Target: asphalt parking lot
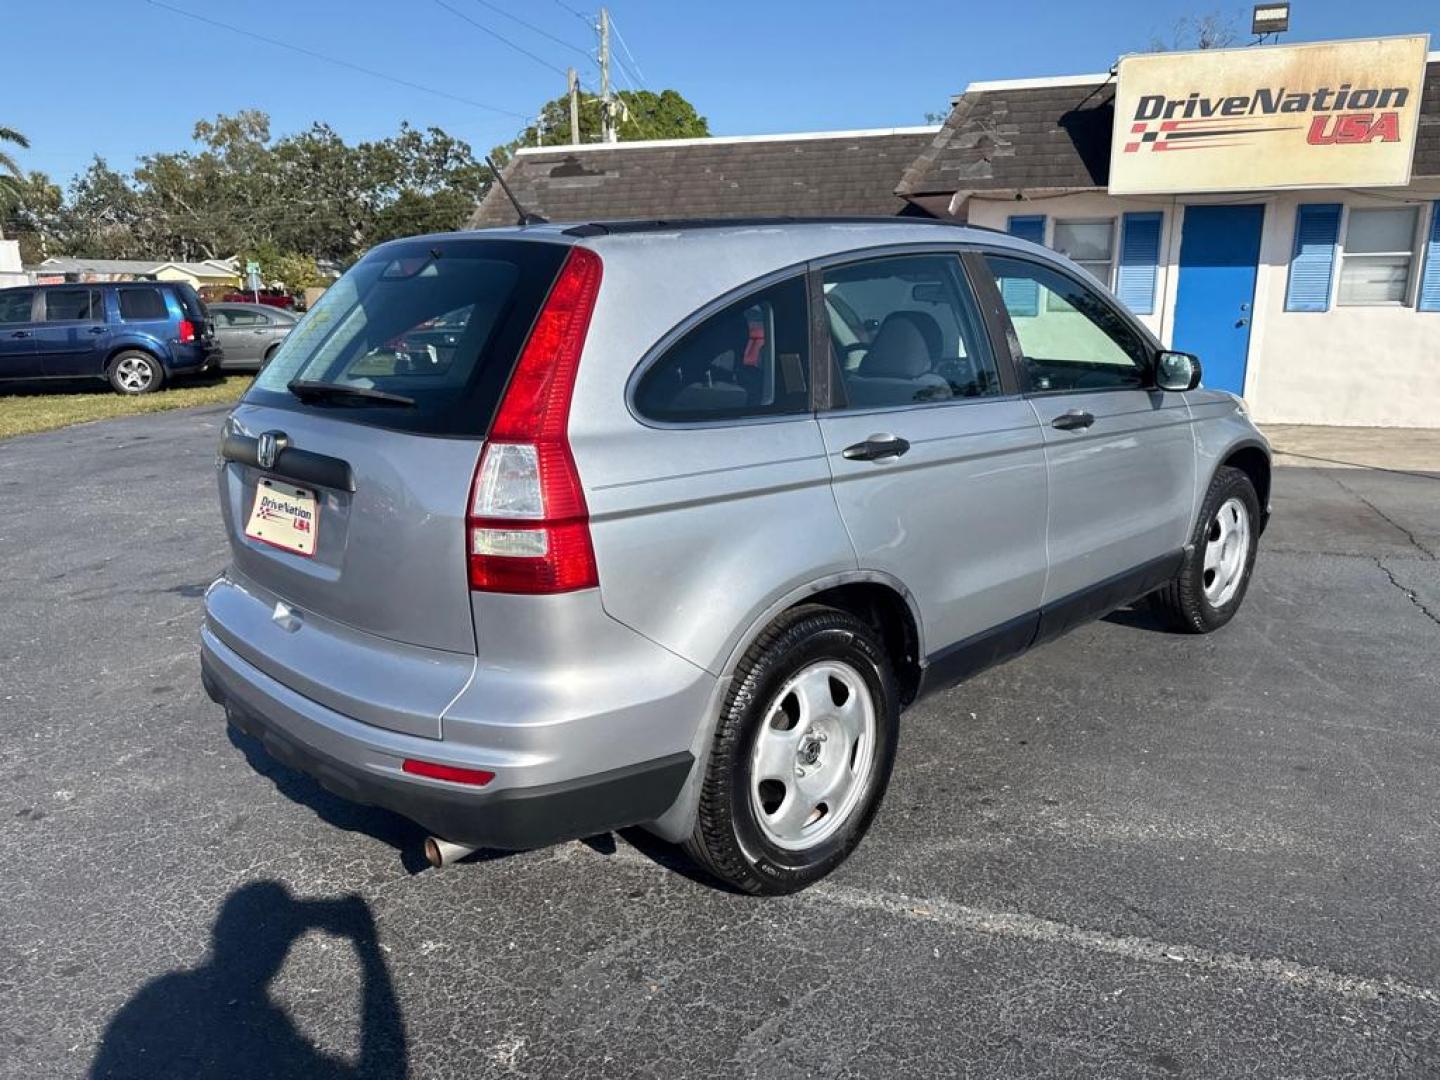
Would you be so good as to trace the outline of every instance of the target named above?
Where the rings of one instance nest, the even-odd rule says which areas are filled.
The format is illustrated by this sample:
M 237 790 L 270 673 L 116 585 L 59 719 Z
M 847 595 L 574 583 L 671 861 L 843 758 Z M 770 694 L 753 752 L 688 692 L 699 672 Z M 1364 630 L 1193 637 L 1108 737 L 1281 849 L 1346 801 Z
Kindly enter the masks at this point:
M 199 687 L 196 638 L 202 590 L 226 562 L 210 470 L 221 409 L 115 420 L 0 444 L 0 1077 L 147 1076 L 925 1076 L 1436 1076 L 1440 1063 L 1440 474 L 1286 467 L 1246 608 L 1224 632 L 1202 639 L 1160 633 L 1141 612 L 1121 612 L 906 713 L 895 778 L 871 836 L 841 871 L 800 897 L 766 901 L 729 895 L 695 877 L 676 851 L 631 835 L 428 870 L 418 858 L 419 831 L 394 816 L 341 803 L 227 730 Z

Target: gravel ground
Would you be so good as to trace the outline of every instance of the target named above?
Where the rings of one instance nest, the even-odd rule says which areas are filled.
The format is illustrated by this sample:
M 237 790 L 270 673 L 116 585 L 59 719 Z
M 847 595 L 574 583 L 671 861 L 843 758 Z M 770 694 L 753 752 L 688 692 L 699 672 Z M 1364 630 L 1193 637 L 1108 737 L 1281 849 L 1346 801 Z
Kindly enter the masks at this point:
M 96 423 L 3 443 L 0 461 L 0 1077 L 143 1076 L 963 1076 L 1433 1076 L 1440 1072 L 1440 760 L 1440 475 L 1296 467 L 1277 472 L 1275 513 L 1245 610 L 1223 633 L 1201 639 L 1163 634 L 1141 613 L 1123 611 L 907 712 L 895 779 L 872 833 L 845 868 L 800 897 L 758 901 L 714 889 L 669 848 L 636 834 L 424 870 L 418 829 L 391 815 L 339 802 L 235 735 L 199 689 L 196 639 L 202 590 L 226 562 L 210 471 L 221 410 L 206 409 Z

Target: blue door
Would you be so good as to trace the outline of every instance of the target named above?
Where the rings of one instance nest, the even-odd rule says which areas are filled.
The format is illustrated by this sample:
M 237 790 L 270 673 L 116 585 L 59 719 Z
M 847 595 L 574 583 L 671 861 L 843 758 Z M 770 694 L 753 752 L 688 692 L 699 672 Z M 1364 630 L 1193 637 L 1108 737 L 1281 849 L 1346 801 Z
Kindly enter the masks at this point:
M 1171 346 L 1198 355 L 1202 361 L 1204 386 L 1243 393 L 1264 213 L 1263 205 L 1194 205 L 1185 207 L 1181 239 L 1178 295 Z

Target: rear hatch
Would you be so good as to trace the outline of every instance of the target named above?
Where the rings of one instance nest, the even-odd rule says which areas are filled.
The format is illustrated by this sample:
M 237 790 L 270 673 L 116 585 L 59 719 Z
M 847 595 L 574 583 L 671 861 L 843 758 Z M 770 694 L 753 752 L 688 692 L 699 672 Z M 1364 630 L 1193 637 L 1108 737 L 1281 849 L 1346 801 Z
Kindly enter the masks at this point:
M 566 254 L 566 246 L 539 241 L 432 239 L 396 242 L 375 250 L 333 286 L 293 329 L 227 422 L 222 444 L 221 493 L 236 585 L 276 611 L 263 622 L 243 619 L 254 639 L 230 644 L 276 679 L 351 716 L 414 733 L 438 736 L 438 714 L 469 678 L 476 648 L 466 556 L 466 509 L 482 441 L 530 328 Z M 365 716 L 360 702 L 346 703 L 344 686 L 366 683 L 335 671 L 302 669 L 373 663 L 390 642 L 394 656 L 423 662 L 404 668 L 430 688 L 421 694 L 437 701 L 429 726 L 419 720 Z M 258 515 L 257 497 L 269 498 Z
M 185 317 L 195 325 L 198 339 L 207 346 L 213 344 L 214 334 L 214 323 L 207 306 L 194 287 L 184 282 L 174 284 L 176 295 Z

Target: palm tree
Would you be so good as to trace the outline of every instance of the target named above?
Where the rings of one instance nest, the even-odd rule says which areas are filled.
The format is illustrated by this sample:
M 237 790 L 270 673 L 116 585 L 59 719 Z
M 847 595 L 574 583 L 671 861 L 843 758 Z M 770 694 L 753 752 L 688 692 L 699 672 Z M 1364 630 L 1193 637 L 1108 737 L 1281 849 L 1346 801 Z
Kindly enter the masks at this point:
M 20 195 L 23 175 L 16 160 L 3 149 L 0 149 L 0 205 L 17 202 Z M 30 144 L 27 138 L 19 131 L 0 125 L 0 148 L 5 144 L 12 144 L 22 149 L 28 149 Z

